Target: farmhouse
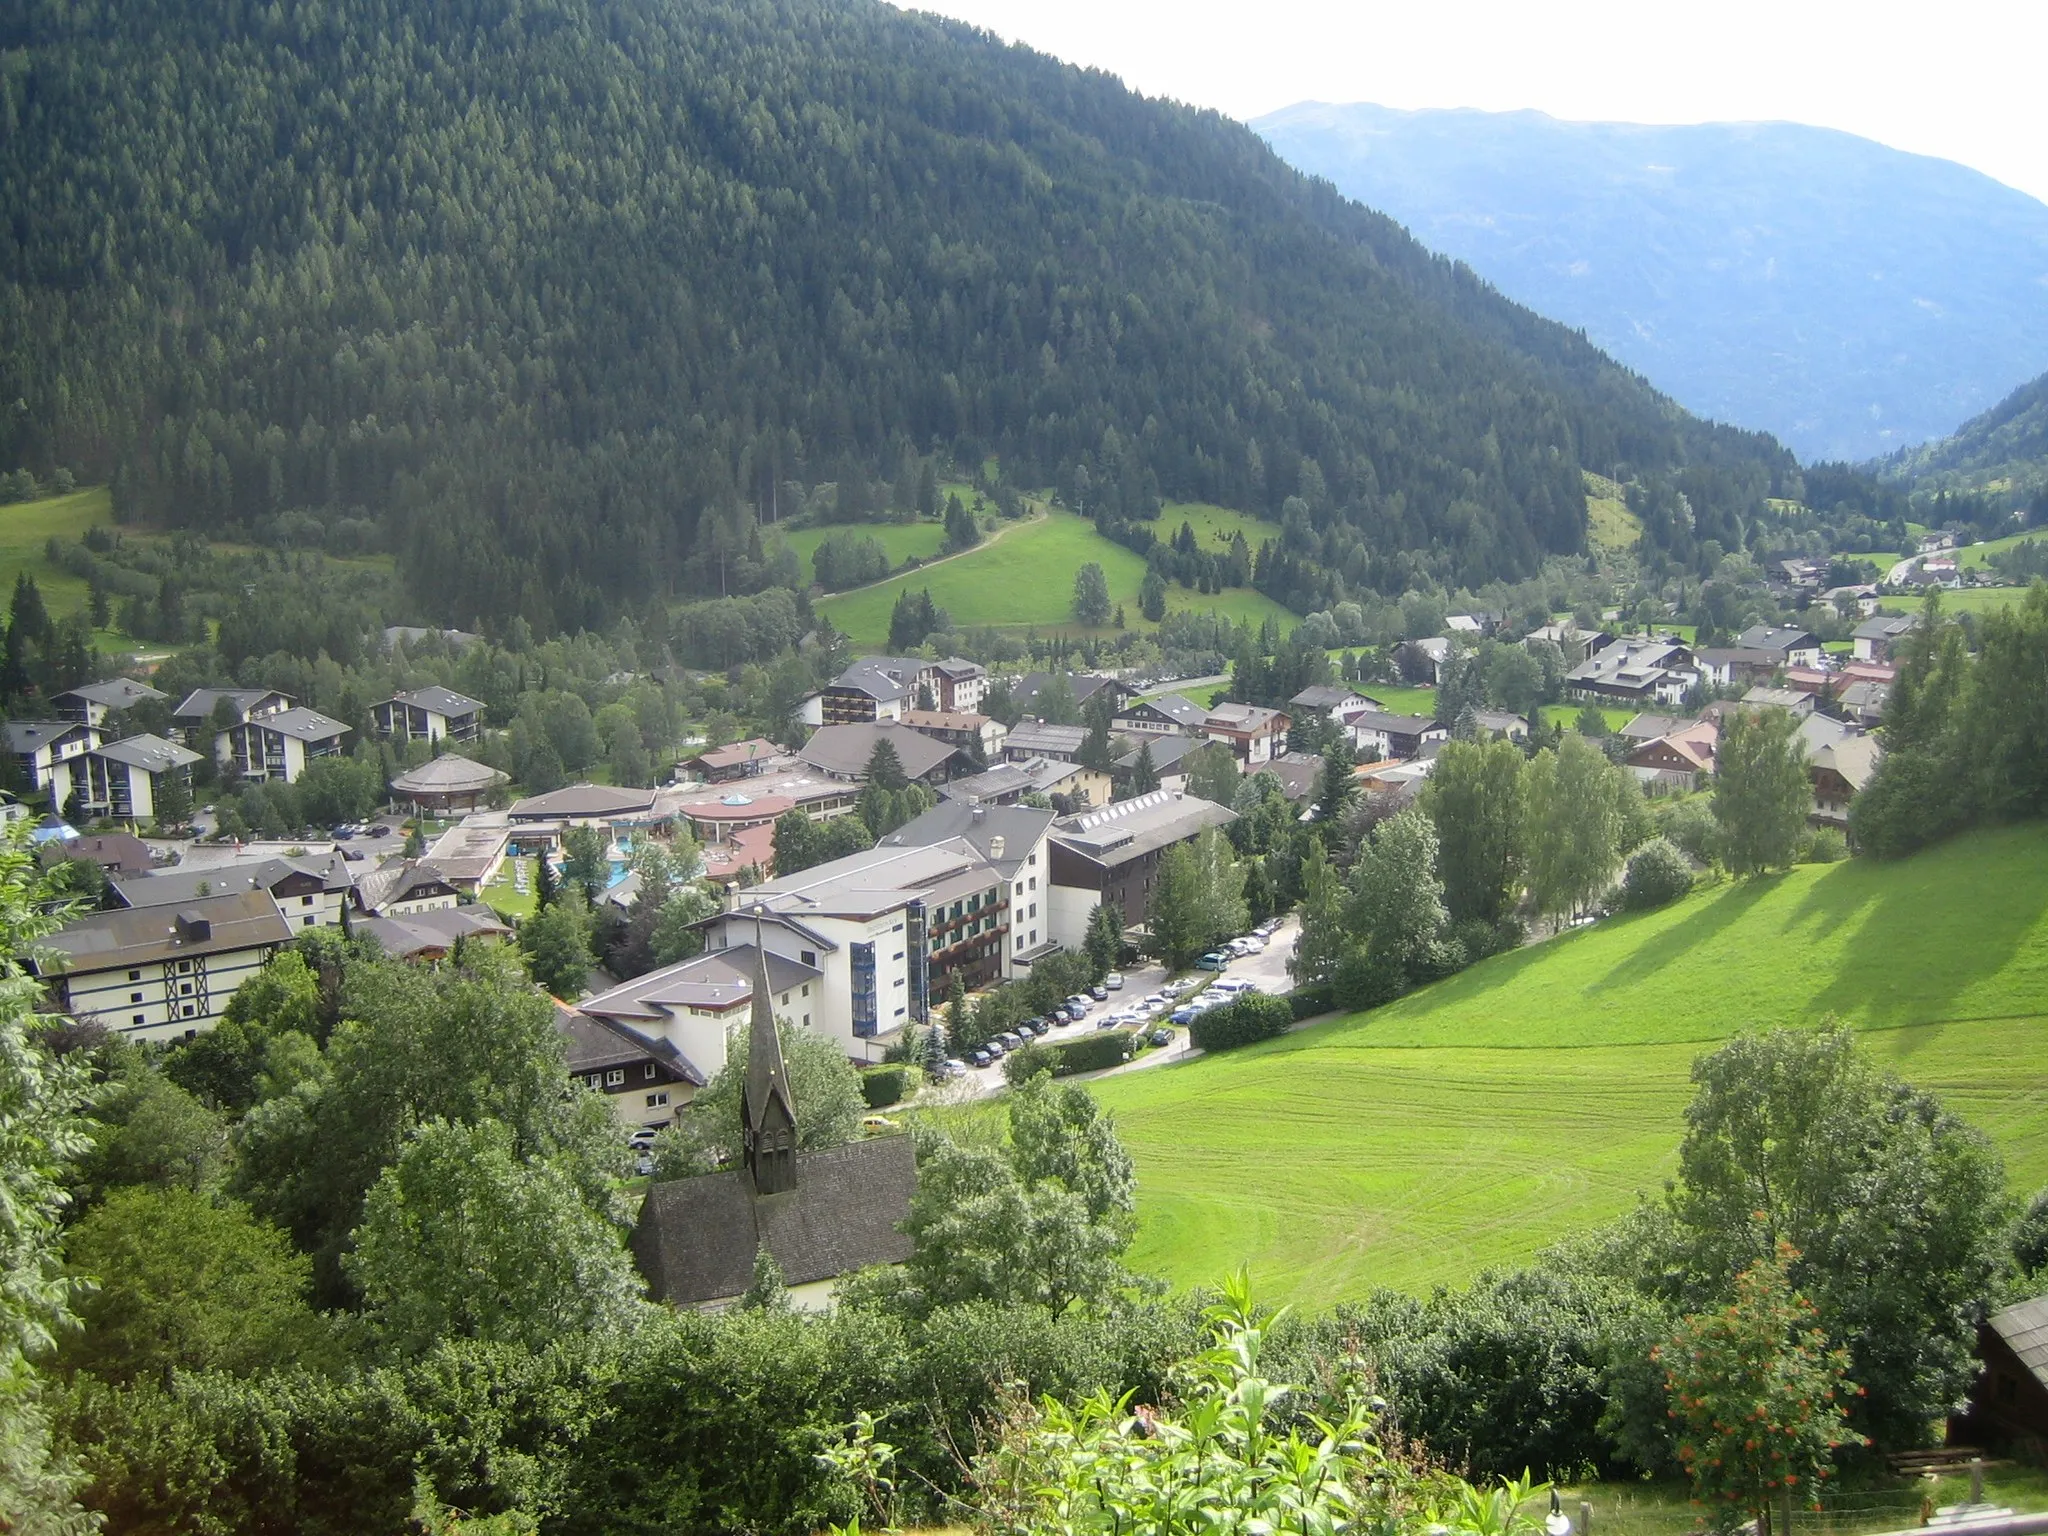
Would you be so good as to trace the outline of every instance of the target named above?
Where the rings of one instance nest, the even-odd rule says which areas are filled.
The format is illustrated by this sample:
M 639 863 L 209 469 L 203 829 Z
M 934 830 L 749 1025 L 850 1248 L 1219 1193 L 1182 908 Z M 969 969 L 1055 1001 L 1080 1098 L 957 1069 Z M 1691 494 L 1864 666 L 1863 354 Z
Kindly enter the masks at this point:
M 623 1129 L 658 1128 L 672 1124 L 706 1081 L 701 1072 L 668 1041 L 646 1035 L 617 1019 L 597 1015 L 556 1001 L 556 1028 L 564 1043 L 566 1064 L 570 1078 L 605 1096 L 617 1122 Z
M 1162 789 L 1055 822 L 1051 835 L 1050 862 L 1052 888 L 1049 937 L 1055 942 L 1077 950 L 1085 938 L 1089 918 L 1096 905 L 1107 903 L 1121 912 L 1126 929 L 1143 924 L 1160 861 L 1169 848 L 1190 840 L 1209 827 L 1226 825 L 1237 818 L 1227 807 Z
M 1700 679 L 1691 650 L 1676 639 L 1640 636 L 1618 640 L 1566 673 L 1565 690 L 1584 699 L 1609 700 L 1639 707 L 1648 703 L 1679 704 Z
M 55 858 L 86 861 L 95 864 L 110 878 L 124 875 L 137 876 L 147 874 L 155 868 L 155 861 L 149 845 L 131 833 L 118 832 L 104 834 L 78 835 L 42 842 L 38 856 L 46 863 Z
M 988 716 L 971 712 L 908 710 L 901 716 L 904 725 L 989 762 L 995 761 L 1001 754 L 1009 729 L 1000 721 Z
M 1695 653 L 1695 661 L 1702 676 L 1715 687 L 1726 687 L 1738 684 L 1767 683 L 1779 671 L 1780 663 L 1773 655 L 1765 651 L 1741 648 L 1706 648 Z
M 837 1277 L 857 1269 L 907 1260 L 912 1244 L 902 1231 L 918 1179 L 914 1149 L 908 1135 L 872 1138 L 825 1150 L 799 1151 L 799 1109 L 790 1092 L 765 969 L 756 977 L 749 1017 L 747 1065 L 740 1106 L 741 1166 L 693 1178 L 655 1183 L 646 1193 L 632 1239 L 633 1254 L 654 1298 L 672 1305 L 698 1307 L 726 1304 L 746 1290 L 761 1251 L 773 1257 L 797 1306 L 826 1307 Z
M 1808 756 L 1808 774 L 1813 790 L 1813 804 L 1809 819 L 1818 825 L 1847 829 L 1850 803 L 1873 777 L 1882 751 L 1876 738 L 1865 735 L 1849 735 L 1811 749 Z
M 1426 717 L 1389 714 L 1367 710 L 1348 715 L 1347 722 L 1355 747 L 1373 760 L 1408 760 L 1421 756 L 1426 745 L 1448 739 L 1449 729 Z
M 1623 761 L 1644 787 L 1689 793 L 1701 787 L 1702 781 L 1713 774 L 1719 729 L 1711 719 L 1682 723 L 1662 736 L 1637 746 Z
M 1243 703 L 1219 703 L 1210 710 L 1202 725 L 1201 734 L 1211 742 L 1226 746 L 1237 760 L 1241 770 L 1257 767 L 1285 750 L 1285 741 L 1291 722 L 1289 716 L 1277 710 Z
M 1066 676 L 1076 704 L 1085 705 L 1101 693 L 1110 701 L 1113 713 L 1120 711 L 1133 696 L 1133 690 L 1117 678 L 1087 673 L 1077 673 Z M 1012 706 L 1022 713 L 1037 713 L 1039 695 L 1054 674 L 1042 671 L 1032 671 L 1012 684 L 1010 694 Z
M 1166 693 L 1153 698 L 1129 702 L 1112 717 L 1112 727 L 1119 732 L 1163 734 L 1182 732 L 1199 736 L 1210 712 L 1178 693 Z
M 2048 1443 L 2048 1296 L 2026 1300 L 1994 1312 L 1979 1325 L 1977 1354 L 1983 1364 L 1962 1411 L 1950 1420 L 1948 1437 L 1951 1443 L 1975 1444 L 2001 1450 L 2025 1449 L 2036 1452 Z
M 355 888 L 356 905 L 359 910 L 376 917 L 407 916 L 436 909 L 453 908 L 461 902 L 461 894 L 450 880 L 440 871 L 424 861 L 404 859 L 358 878 Z
M 373 734 L 382 740 L 473 743 L 480 733 L 483 709 L 481 702 L 437 685 L 418 690 L 398 693 L 369 707 Z
M 460 941 L 497 941 L 513 932 L 489 907 L 474 903 L 415 912 L 403 917 L 376 917 L 366 920 L 355 931 L 377 942 L 387 957 L 412 961 L 438 961 L 451 955 Z
M 1878 614 L 1858 625 L 1852 636 L 1853 653 L 1855 661 L 1885 663 L 1893 661 L 1895 648 L 1919 623 L 1916 615 Z
M 293 933 L 267 893 L 260 890 L 201 898 L 177 907 L 139 907 L 94 913 L 71 924 L 44 942 L 59 957 L 44 974 L 61 1009 L 81 1019 L 95 1019 L 124 1034 L 147 1040 L 169 1040 L 211 1029 L 240 985 L 259 970 Z
M 1313 685 L 1303 689 L 1288 701 L 1290 708 L 1300 716 L 1320 714 L 1334 718 L 1341 711 L 1347 708 L 1385 709 L 1383 702 L 1345 685 Z

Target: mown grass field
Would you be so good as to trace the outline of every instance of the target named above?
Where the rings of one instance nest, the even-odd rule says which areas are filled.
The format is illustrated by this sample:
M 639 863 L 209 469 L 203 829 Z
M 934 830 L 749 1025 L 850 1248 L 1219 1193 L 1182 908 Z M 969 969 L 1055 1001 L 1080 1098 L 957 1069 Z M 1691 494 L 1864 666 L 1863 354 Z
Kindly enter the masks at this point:
M 842 533 L 877 539 L 882 543 L 893 566 L 911 558 L 930 559 L 937 555 L 944 541 L 944 525 L 934 522 L 813 526 L 782 530 L 782 536 L 802 562 L 806 580 L 813 575 L 811 561 L 815 550 L 829 536 Z
M 1632 548 L 1639 542 L 1642 530 L 1640 520 L 1627 508 L 1622 485 L 1589 471 L 1582 471 L 1586 489 L 1589 535 L 1592 543 L 1602 549 L 1619 550 Z
M 25 571 L 33 577 L 52 615 L 63 616 L 85 607 L 88 599 L 88 583 L 47 563 L 44 546 L 52 535 L 77 540 L 89 527 L 112 522 L 109 492 L 103 487 L 90 487 L 65 495 L 0 506 L 0 581 L 10 593 L 19 575 Z
M 1367 683 L 1357 685 L 1360 692 L 1383 703 L 1389 712 L 1409 715 L 1433 717 L 1435 709 L 1435 690 L 1431 688 L 1418 688 Z
M 1989 566 L 1991 555 L 2007 551 L 2031 540 L 2048 542 L 2048 529 L 2035 528 L 2025 532 L 1968 546 L 1956 552 L 1958 566 L 1966 568 Z
M 1151 628 L 1139 615 L 1138 594 L 1147 566 L 1136 553 L 1099 535 L 1090 520 L 1055 510 L 1039 520 L 1007 526 L 999 538 L 968 554 L 820 601 L 817 607 L 860 648 L 878 648 L 886 644 L 890 614 L 901 592 L 929 588 L 935 603 L 948 609 L 958 627 L 1032 628 L 1085 635 L 1089 630 L 1074 623 L 1071 611 L 1074 576 L 1090 560 L 1103 566 L 1113 605 L 1122 605 L 1128 628 Z M 1167 611 L 1216 611 L 1257 624 L 1270 616 L 1291 627 L 1296 617 L 1264 595 L 1244 588 L 1208 597 L 1170 583 Z M 1162 516 L 1159 526 L 1170 536 L 1180 523 Z
M 2023 601 L 2027 588 L 2018 586 L 1944 591 L 1941 595 L 1942 609 L 1951 615 L 1966 612 L 1981 614 L 2003 610 Z M 1923 597 L 1886 597 L 1879 602 L 1880 611 L 1896 613 L 1918 613 L 1924 605 Z
M 1245 1262 L 1265 1293 L 1323 1306 L 1386 1285 L 1415 1289 L 1467 1280 L 1481 1268 L 1525 1260 L 1555 1238 L 1618 1214 L 1673 1170 L 1692 1060 L 1715 1042 L 1749 1027 L 1813 1022 L 1831 1013 L 1866 1030 L 1878 1059 L 1944 1098 L 1999 1143 L 2016 1191 L 2048 1182 L 2048 826 L 1972 835 L 1901 864 L 1809 866 L 1762 881 L 1714 888 L 1660 912 L 1619 918 L 1481 965 L 1380 1011 L 1334 1021 L 1258 1048 L 1099 1081 L 1096 1093 L 1115 1114 L 1139 1168 L 1141 1229 L 1133 1262 L 1178 1284 L 1207 1283 Z
M 1540 705 L 1540 713 L 1546 726 L 1574 728 L 1586 705 L 1571 703 Z M 1598 711 L 1605 720 L 1610 731 L 1618 731 L 1640 712 L 1628 708 L 1600 706 Z

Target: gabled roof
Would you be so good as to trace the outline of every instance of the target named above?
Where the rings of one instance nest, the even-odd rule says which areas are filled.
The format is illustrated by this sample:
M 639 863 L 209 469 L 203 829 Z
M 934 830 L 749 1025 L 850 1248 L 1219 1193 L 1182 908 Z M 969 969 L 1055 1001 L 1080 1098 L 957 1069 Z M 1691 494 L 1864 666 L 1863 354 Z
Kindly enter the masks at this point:
M 1354 700 L 1361 700 L 1379 707 L 1380 701 L 1374 700 L 1347 685 L 1312 685 L 1301 690 L 1288 701 L 1292 705 L 1306 709 L 1329 710 Z
M 1865 735 L 1849 735 L 1810 752 L 1808 761 L 1811 768 L 1830 769 L 1837 773 L 1856 791 L 1863 789 L 1874 774 L 1882 753 L 1877 738 Z
M 347 891 L 355 883 L 346 861 L 337 854 L 322 858 L 291 859 L 281 857 L 203 867 L 175 869 L 114 881 L 114 893 L 129 907 L 158 907 L 185 903 L 208 896 L 254 891 L 272 893 L 291 880 L 312 881 L 324 892 Z
M 524 799 L 515 803 L 507 814 L 514 820 L 595 819 L 646 813 L 652 810 L 655 798 L 653 790 L 619 788 L 583 783 Z
M 881 703 L 899 700 L 914 692 L 919 674 L 930 664 L 919 660 L 883 657 L 873 657 L 855 661 L 836 678 L 831 687 L 863 693 Z
M 661 1005 L 712 1007 L 721 1011 L 750 1003 L 757 968 L 754 945 L 742 944 L 705 952 L 690 959 L 633 978 L 578 1004 L 583 1012 L 612 1019 L 658 1021 L 664 1017 Z M 771 951 L 766 957 L 771 987 L 778 993 L 822 976 L 822 971 Z M 780 921 L 772 913 L 763 920 L 772 925 Z M 835 947 L 814 938 L 822 949 Z
M 822 726 L 815 731 L 797 755 L 799 759 L 829 774 L 848 779 L 862 776 L 878 742 L 891 741 L 907 778 L 920 780 L 958 757 L 957 749 L 933 737 L 888 720 Z
M 2042 1385 L 2048 1386 L 2048 1295 L 2019 1302 L 1993 1313 L 1986 1321 L 1986 1326 L 2003 1342 Z
M 1115 766 L 1126 771 L 1134 769 L 1142 753 L 1149 747 L 1154 768 L 1162 774 L 1176 770 L 1187 755 L 1212 744 L 1200 737 L 1179 732 L 1166 733 L 1148 733 L 1140 737 L 1131 748 L 1116 760 Z
M 257 727 L 307 742 L 325 741 L 347 734 L 351 729 L 339 721 L 304 706 L 297 706 L 286 710 L 258 717 L 251 723 Z
M 1297 804 L 1314 796 L 1321 781 L 1323 758 L 1317 754 L 1303 753 L 1289 753 L 1273 759 L 1259 768 L 1252 776 L 1256 777 L 1257 773 L 1270 773 L 1280 781 L 1286 798 Z
M 1051 724 L 1026 718 L 1012 728 L 1005 740 L 1004 749 L 1006 754 L 1017 756 L 1039 753 L 1077 753 L 1087 739 L 1088 731 L 1086 727 Z
M 1282 712 L 1266 707 L 1243 703 L 1223 702 L 1214 706 L 1208 713 L 1204 722 L 1205 729 L 1239 732 L 1255 732 L 1272 728 L 1275 723 L 1287 719 Z
M 1736 643 L 1738 647 L 1782 654 L 1791 650 L 1819 648 L 1821 641 L 1810 632 L 1795 626 L 1778 626 L 1757 624 L 1743 631 L 1737 638 Z
M 201 688 L 192 691 L 172 712 L 173 719 L 181 721 L 192 721 L 203 725 L 209 720 L 216 704 L 223 699 L 233 705 L 238 717 L 246 717 L 250 710 L 273 698 L 282 700 L 287 707 L 294 702 L 289 696 L 271 689 Z
M 468 904 L 452 908 L 435 909 L 396 917 L 372 917 L 357 925 L 357 932 L 375 939 L 388 957 L 403 959 L 429 952 L 447 952 L 460 937 L 504 937 L 513 931 L 487 906 Z
M 706 750 L 683 760 L 679 766 L 697 766 L 706 771 L 714 771 L 756 761 L 775 759 L 782 756 L 782 749 L 767 739 L 757 737 Z
M 958 839 L 964 840 L 1008 878 L 1044 838 L 1056 815 L 1052 810 L 1020 806 L 976 806 L 948 798 L 881 839 L 879 847 L 917 847 Z M 998 838 L 1003 846 L 1000 858 L 994 851 Z
M 362 908 L 373 914 L 381 913 L 382 909 L 404 900 L 455 894 L 455 890 L 442 872 L 430 865 L 411 859 L 403 859 L 358 878 L 356 887 Z
M 1618 734 L 1627 739 L 1637 741 L 1651 741 L 1667 736 L 1681 724 L 1677 717 L 1648 713 L 1639 713 L 1626 722 Z
M 1119 717 L 1146 714 L 1161 716 L 1186 730 L 1199 731 L 1210 712 L 1179 693 L 1168 693 L 1154 697 L 1131 702 L 1118 712 Z
M 8 749 L 17 754 L 29 754 L 58 742 L 75 733 L 89 732 L 92 728 L 83 721 L 5 721 L 5 737 Z
M 976 712 L 932 710 L 905 710 L 900 717 L 902 723 L 914 729 L 929 730 L 947 730 L 964 733 L 978 733 L 991 717 Z
M 1436 721 L 1429 717 L 1394 714 L 1371 710 L 1350 712 L 1347 716 L 1347 723 L 1356 729 L 1379 732 L 1392 735 L 1420 735 L 1428 731 L 1442 729 Z
M 288 942 L 293 933 L 271 898 L 263 891 L 247 891 L 195 900 L 177 908 L 154 907 L 114 909 L 82 917 L 43 942 L 68 958 L 70 964 L 52 969 L 82 974 L 189 956 L 207 955 Z
M 202 755 L 151 733 L 141 733 L 93 749 L 94 754 L 110 761 L 119 762 L 153 774 L 191 765 L 200 761 Z
M 1130 691 L 1129 686 L 1116 679 L 1088 673 L 1074 673 L 1066 675 L 1076 704 L 1084 704 L 1105 687 L 1127 695 Z M 1034 705 L 1039 695 L 1053 675 L 1047 671 L 1034 671 L 1026 674 L 1011 685 L 1011 700 L 1018 708 L 1028 710 Z
M 1860 623 L 1853 632 L 1853 637 L 1859 639 L 1891 639 L 1908 633 L 1919 624 L 1918 615 L 1880 613 Z
M 439 685 L 431 685 L 414 691 L 400 692 L 381 702 L 398 703 L 448 717 L 456 717 L 483 709 L 481 702 Z
M 108 680 L 83 684 L 53 695 L 51 701 L 75 699 L 114 710 L 123 710 L 143 701 L 165 699 L 167 695 L 142 683 L 126 677 L 118 677 Z
M 1020 762 L 1001 762 L 982 773 L 951 781 L 938 787 L 942 802 L 975 802 L 993 804 L 1034 792 L 1051 793 L 1067 782 L 1090 771 L 1077 763 L 1032 756 Z
M 556 1001 L 555 1024 L 564 1042 L 566 1067 L 571 1076 L 652 1061 L 665 1065 L 676 1077 L 700 1088 L 708 1081 L 701 1070 L 669 1042 L 657 1036 L 645 1035 L 617 1019 L 597 1016 L 579 1008 Z
M 1203 799 L 1163 789 L 1055 821 L 1051 834 L 1052 841 L 1105 867 L 1114 867 L 1198 834 L 1207 827 L 1224 825 L 1237 819 L 1233 810 Z

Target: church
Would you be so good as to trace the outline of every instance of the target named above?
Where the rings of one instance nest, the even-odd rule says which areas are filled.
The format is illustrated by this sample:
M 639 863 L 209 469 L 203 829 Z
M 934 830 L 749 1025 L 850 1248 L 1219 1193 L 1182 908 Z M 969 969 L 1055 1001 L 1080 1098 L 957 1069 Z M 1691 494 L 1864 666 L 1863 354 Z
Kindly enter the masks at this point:
M 653 1184 L 642 1204 L 631 1247 L 652 1299 L 683 1307 L 717 1307 L 737 1299 L 750 1284 L 758 1251 L 764 1248 L 775 1259 L 794 1304 L 813 1310 L 828 1306 L 837 1278 L 869 1266 L 899 1263 L 909 1258 L 912 1243 L 901 1231 L 916 1184 L 914 1145 L 908 1134 L 873 1138 L 821 1150 L 801 1150 L 799 1112 L 785 1069 L 763 948 L 757 942 L 741 1113 L 741 1164 L 718 1172 Z

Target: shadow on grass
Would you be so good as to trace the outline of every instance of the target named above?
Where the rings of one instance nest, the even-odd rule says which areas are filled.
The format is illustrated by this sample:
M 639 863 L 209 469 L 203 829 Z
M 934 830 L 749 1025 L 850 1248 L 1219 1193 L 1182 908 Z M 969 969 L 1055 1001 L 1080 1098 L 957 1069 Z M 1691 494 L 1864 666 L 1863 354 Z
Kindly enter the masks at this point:
M 1761 879 L 1739 882 L 1709 897 L 1689 916 L 1636 947 L 1622 961 L 1585 989 L 1590 996 L 1620 990 L 1642 984 L 1747 917 L 1757 903 L 1773 892 L 1784 877 L 1768 876 Z

